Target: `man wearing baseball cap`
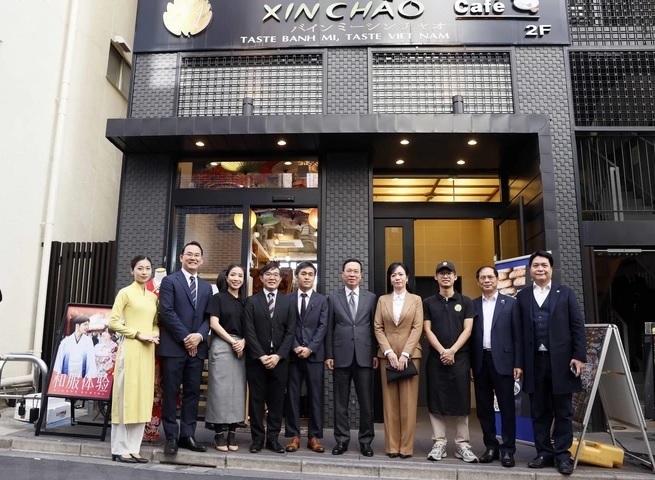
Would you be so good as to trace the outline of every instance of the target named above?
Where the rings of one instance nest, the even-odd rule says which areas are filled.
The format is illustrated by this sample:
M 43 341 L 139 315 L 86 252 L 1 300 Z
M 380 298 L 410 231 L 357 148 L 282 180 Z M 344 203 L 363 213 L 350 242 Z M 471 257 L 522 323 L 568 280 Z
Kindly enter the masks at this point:
M 426 371 L 428 406 L 433 432 L 434 445 L 427 458 L 437 462 L 446 456 L 446 430 L 447 422 L 454 423 L 456 428 L 455 439 L 456 446 L 455 457 L 469 463 L 475 463 L 479 460 L 472 451 L 469 441 L 468 416 L 470 412 L 470 364 L 468 350 L 468 340 L 471 334 L 475 312 L 474 306 L 470 298 L 455 292 L 454 285 L 457 278 L 454 263 L 447 261 L 437 264 L 435 278 L 439 288 L 438 293 L 424 300 L 424 333 L 430 346 L 426 364 Z

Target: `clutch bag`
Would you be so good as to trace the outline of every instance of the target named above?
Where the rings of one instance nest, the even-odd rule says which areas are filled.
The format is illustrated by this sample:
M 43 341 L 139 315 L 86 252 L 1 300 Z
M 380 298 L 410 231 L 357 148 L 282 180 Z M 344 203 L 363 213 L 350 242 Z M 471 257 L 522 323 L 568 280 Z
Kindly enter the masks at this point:
M 394 369 L 389 363 L 386 367 L 387 384 L 389 383 L 414 376 L 418 375 L 418 372 L 413 362 L 410 360 L 407 365 L 405 369 L 401 371 Z

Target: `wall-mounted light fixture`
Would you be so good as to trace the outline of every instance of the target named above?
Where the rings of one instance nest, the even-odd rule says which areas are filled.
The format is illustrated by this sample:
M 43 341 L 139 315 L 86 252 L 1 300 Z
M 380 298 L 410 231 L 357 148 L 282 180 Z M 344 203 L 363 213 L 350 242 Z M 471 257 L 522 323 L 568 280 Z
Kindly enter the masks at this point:
M 239 229 L 243 229 L 243 214 L 241 213 L 235 213 L 233 219 L 234 223 Z M 257 216 L 254 211 L 250 210 L 250 228 L 254 227 L 257 221 Z

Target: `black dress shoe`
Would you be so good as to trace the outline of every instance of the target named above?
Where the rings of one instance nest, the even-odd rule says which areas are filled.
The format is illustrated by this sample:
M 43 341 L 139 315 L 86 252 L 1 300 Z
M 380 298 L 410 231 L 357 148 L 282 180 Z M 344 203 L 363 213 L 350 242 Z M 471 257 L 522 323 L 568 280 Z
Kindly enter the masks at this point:
M 137 456 L 133 454 L 130 454 L 132 458 L 134 458 L 135 459 L 137 463 L 148 463 L 148 460 L 140 456 Z
M 412 457 L 412 455 L 408 454 L 401 454 L 403 453 L 399 454 L 399 458 L 402 459 L 407 459 Z
M 205 452 L 207 448 L 205 447 L 207 446 L 197 443 L 193 437 L 180 437 L 178 444 L 179 448 L 184 448 L 192 451 L 199 452 Z
M 137 460 L 131 456 L 125 457 L 121 455 L 116 455 L 112 454 L 112 461 L 116 461 L 124 463 L 133 463 L 133 464 L 137 463 Z
M 562 460 L 557 463 L 557 468 L 558 472 L 562 475 L 571 475 L 573 472 L 573 465 L 571 461 L 569 460 Z
M 503 467 L 513 467 L 515 466 L 515 462 L 513 454 L 508 452 L 505 452 L 502 456 L 501 463 Z
M 537 469 L 554 466 L 554 461 L 552 457 L 538 456 L 526 464 L 530 468 L 535 468 Z
M 367 457 L 371 457 L 374 455 L 374 451 L 371 447 L 370 443 L 361 443 L 360 446 L 360 450 L 362 455 Z
M 267 449 L 276 453 L 285 453 L 286 451 L 284 447 L 276 440 L 268 442 L 266 444 Z
M 250 445 L 249 450 L 252 453 L 258 453 L 261 451 L 262 447 L 262 443 L 259 441 L 255 441 Z
M 344 442 L 338 442 L 334 448 L 333 447 L 332 454 L 335 455 L 341 455 L 345 453 L 348 449 L 348 444 Z
M 479 457 L 479 462 L 482 463 L 490 463 L 494 461 L 499 459 L 499 450 L 492 448 L 487 448 L 485 452 L 482 456 Z
M 178 449 L 178 443 L 176 439 L 168 439 L 164 447 L 164 454 L 170 455 L 174 455 L 177 453 Z
M 400 455 L 397 453 L 386 453 L 386 455 L 390 458 L 396 458 Z

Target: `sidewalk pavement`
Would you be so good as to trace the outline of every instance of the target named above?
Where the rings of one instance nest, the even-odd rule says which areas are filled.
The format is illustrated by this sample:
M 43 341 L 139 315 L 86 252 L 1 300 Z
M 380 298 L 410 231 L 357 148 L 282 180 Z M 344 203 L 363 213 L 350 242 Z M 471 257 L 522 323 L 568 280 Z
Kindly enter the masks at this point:
M 249 454 L 250 435 L 246 432 L 237 432 L 237 439 L 240 449 L 236 452 L 222 453 L 213 449 L 213 432 L 207 429 L 199 422 L 195 439 L 209 447 L 205 454 L 180 449 L 176 456 L 163 455 L 163 436 L 158 442 L 142 444 L 141 455 L 153 462 L 210 467 L 231 471 L 262 471 L 284 473 L 296 476 L 300 474 L 365 478 L 413 479 L 520 480 L 536 480 L 563 477 L 553 468 L 538 470 L 528 469 L 526 463 L 535 456 L 534 447 L 518 443 L 515 457 L 517 464 L 515 468 L 503 468 L 498 461 L 491 464 L 468 464 L 454 457 L 454 443 L 448 443 L 448 457 L 438 462 L 427 461 L 426 457 L 432 446 L 430 422 L 425 411 L 419 411 L 414 457 L 407 459 L 390 459 L 384 455 L 384 426 L 376 423 L 376 435 L 373 445 L 375 456 L 368 458 L 360 455 L 356 431 L 352 431 L 350 449 L 342 456 L 334 456 L 330 453 L 334 443 L 332 429 L 326 429 L 323 441 L 327 451 L 321 455 L 306 449 L 306 438 L 302 439 L 300 451 L 294 453 L 278 454 L 265 450 L 257 454 Z M 111 461 L 109 433 L 105 443 L 95 439 L 75 438 L 57 435 L 44 435 L 36 437 L 33 425 L 14 420 L 14 409 L 8 407 L 1 410 L 0 425 L 0 452 L 29 452 L 97 458 L 107 462 Z M 623 467 L 612 469 L 580 464 L 573 474 L 573 478 L 625 480 L 655 478 L 652 471 L 625 459 Z M 646 447 L 638 431 L 622 430 L 616 437 L 629 451 L 646 452 Z M 479 424 L 472 413 L 470 420 L 471 444 L 475 453 L 480 456 L 484 451 Z M 75 425 L 47 429 L 51 432 L 99 433 L 100 428 Z M 611 443 L 609 434 L 595 433 L 585 436 L 589 440 Z M 90 420 L 83 417 L 81 412 L 75 413 L 78 420 Z M 651 449 L 655 449 L 655 437 L 650 437 Z M 286 445 L 285 438 L 280 438 L 281 444 Z

